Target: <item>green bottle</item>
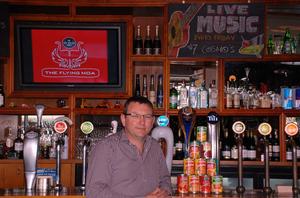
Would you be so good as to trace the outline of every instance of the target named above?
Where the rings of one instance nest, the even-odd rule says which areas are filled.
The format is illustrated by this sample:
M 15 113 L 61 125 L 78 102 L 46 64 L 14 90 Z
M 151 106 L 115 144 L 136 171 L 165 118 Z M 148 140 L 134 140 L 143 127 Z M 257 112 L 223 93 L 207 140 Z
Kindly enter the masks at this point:
M 170 94 L 169 103 L 170 109 L 177 109 L 178 103 L 178 92 L 175 86 L 175 82 L 174 84 L 173 82 L 172 87 L 170 90 Z
M 270 55 L 274 54 L 275 45 L 274 44 L 273 40 L 272 35 L 270 35 L 267 43 L 267 49 L 268 55 Z
M 284 35 L 283 39 L 282 54 L 291 54 L 292 52 L 292 39 L 291 34 L 289 29 L 287 28 Z

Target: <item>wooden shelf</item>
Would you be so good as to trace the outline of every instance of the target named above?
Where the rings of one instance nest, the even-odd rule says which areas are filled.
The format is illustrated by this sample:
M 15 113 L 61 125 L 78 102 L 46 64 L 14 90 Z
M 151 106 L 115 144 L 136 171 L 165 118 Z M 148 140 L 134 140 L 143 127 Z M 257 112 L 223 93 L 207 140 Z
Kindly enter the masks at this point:
M 33 108 L 18 108 L 20 107 L 13 108 L 9 108 L 3 107 L 5 108 L 0 108 L 0 114 L 9 115 L 27 115 L 31 114 L 36 115 L 36 110 Z M 46 107 L 43 114 L 47 115 L 56 114 L 66 115 L 70 114 L 71 111 L 70 108 L 48 108 Z

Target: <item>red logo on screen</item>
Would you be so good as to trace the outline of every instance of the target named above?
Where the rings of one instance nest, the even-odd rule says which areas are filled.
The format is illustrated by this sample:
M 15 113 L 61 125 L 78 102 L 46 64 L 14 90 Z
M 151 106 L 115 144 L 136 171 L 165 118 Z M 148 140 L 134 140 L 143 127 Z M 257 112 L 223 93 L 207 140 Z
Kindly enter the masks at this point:
M 107 40 L 107 32 L 104 30 L 32 30 L 33 67 L 34 75 L 34 82 L 51 83 L 108 83 L 108 63 Z
M 55 63 L 59 64 L 59 67 L 72 69 L 73 68 L 79 68 L 82 63 L 86 62 L 87 58 L 87 53 L 85 49 L 80 46 L 84 43 L 82 42 L 77 42 L 72 38 L 64 38 L 62 42 L 58 41 L 54 43 L 58 46 L 52 52 L 52 59 Z

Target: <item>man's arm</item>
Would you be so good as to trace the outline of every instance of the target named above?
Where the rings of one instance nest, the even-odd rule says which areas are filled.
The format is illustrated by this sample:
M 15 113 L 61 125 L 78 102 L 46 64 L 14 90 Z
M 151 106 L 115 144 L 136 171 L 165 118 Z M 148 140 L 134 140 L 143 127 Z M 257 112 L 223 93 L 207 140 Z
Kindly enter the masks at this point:
M 159 153 L 161 153 L 160 156 L 161 154 L 160 161 L 160 183 L 159 188 L 166 190 L 170 196 L 172 194 L 171 179 L 170 174 L 167 167 L 166 162 L 166 160 L 164 156 L 162 151 Z
M 87 198 L 99 198 L 103 197 L 108 198 L 113 198 L 118 197 L 122 198 L 126 198 L 129 197 L 112 191 L 110 187 L 111 179 L 112 176 L 111 171 L 111 163 L 110 158 L 113 154 L 113 149 L 111 148 L 109 143 L 101 141 L 93 150 L 89 158 L 86 187 L 86 192 Z

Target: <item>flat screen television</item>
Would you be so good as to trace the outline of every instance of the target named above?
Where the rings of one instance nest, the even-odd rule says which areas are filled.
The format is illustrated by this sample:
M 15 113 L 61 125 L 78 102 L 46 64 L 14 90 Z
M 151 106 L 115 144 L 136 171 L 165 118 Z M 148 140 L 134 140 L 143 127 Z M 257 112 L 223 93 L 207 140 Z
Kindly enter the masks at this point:
M 120 22 L 110 22 L 58 21 L 14 20 L 14 90 L 17 91 L 77 91 L 108 92 L 124 92 L 126 89 L 126 40 L 127 25 L 126 21 Z

